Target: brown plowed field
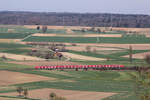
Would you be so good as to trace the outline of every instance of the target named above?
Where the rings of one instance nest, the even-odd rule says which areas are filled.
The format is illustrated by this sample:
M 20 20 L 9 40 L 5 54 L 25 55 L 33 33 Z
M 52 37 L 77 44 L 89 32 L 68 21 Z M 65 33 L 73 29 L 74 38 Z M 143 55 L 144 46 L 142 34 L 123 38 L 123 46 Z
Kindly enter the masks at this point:
M 24 83 L 33 82 L 40 81 L 51 80 L 55 80 L 55 78 L 51 78 L 37 75 L 31 74 L 26 74 L 18 72 L 4 71 L 0 71 L 0 86 L 4 86 L 16 84 Z
M 49 98 L 49 94 L 53 92 L 57 94 L 59 96 L 65 97 L 67 100 L 101 100 L 105 98 L 116 94 L 117 93 L 103 92 L 94 92 L 80 91 L 64 90 L 58 89 L 54 89 L 44 88 L 46 89 L 41 89 L 33 90 L 29 91 L 29 97 L 31 97 L 37 99 L 48 100 Z M 19 94 L 16 93 L 6 93 L 4 94 L 3 95 L 15 96 Z

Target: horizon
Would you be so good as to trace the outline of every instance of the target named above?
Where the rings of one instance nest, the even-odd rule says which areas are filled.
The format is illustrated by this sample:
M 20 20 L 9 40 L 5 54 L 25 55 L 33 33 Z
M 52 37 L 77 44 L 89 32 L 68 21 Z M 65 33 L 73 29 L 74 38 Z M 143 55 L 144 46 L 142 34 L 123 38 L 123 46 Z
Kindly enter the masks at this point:
M 16 11 L 41 12 L 64 12 L 81 13 L 104 13 L 121 14 L 139 14 L 150 15 L 150 11 L 147 9 L 150 9 L 149 5 L 150 3 L 150 1 L 146 0 L 128 0 L 124 1 L 116 0 L 111 0 L 111 2 L 108 0 L 86 0 L 86 3 L 84 0 L 80 1 L 82 0 L 71 1 L 73 0 L 57 0 L 53 1 L 45 0 L 37 0 L 39 1 L 33 0 L 15 0 L 11 1 L 7 0 L 2 0 L 2 2 L 0 4 L 0 11 Z
M 13 10 L 15 11 L 11 10 L 2 10 L 4 11 L 0 11 L 1 12 L 16 12 L 20 13 L 24 12 L 29 13 L 62 13 L 75 14 L 110 14 L 114 15 L 112 14 L 116 15 L 114 14 L 123 15 L 146 15 L 150 16 L 150 14 L 138 14 L 124 13 L 111 13 L 107 12 L 109 13 L 101 12 L 55 12 L 41 11 L 17 11 Z

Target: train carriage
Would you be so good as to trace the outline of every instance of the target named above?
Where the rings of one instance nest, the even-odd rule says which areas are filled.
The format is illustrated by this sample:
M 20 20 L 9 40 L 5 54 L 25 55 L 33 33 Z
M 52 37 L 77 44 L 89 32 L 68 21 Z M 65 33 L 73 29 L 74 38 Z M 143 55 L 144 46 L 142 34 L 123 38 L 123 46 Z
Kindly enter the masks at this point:
M 119 70 L 125 67 L 124 65 L 62 65 L 58 66 L 59 65 L 55 66 L 35 66 L 35 68 L 36 70 L 41 69 L 41 70 L 46 69 L 51 69 L 49 70 L 58 69 L 62 69 L 60 70 L 65 69 L 91 69 L 96 70 L 94 69 L 101 70 L 99 69 L 106 70 Z

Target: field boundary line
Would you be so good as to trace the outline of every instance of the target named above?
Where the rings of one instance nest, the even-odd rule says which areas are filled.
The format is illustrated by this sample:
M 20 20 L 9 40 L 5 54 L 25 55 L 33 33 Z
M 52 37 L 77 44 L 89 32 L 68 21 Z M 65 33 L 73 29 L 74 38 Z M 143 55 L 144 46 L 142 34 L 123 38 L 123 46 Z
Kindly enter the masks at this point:
M 31 34 L 26 37 L 22 39 L 22 41 L 32 36 L 34 34 Z

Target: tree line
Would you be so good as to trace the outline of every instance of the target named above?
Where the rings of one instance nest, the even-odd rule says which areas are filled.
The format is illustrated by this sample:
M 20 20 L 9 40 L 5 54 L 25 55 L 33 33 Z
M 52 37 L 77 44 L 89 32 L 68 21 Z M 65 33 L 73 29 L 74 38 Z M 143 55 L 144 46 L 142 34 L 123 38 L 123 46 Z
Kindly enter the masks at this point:
M 53 12 L 49 13 L 35 12 L 24 12 L 6 11 L 2 11 L 4 12 L 0 12 L 0 24 L 6 24 L 23 25 L 50 25 L 67 26 L 90 26 L 94 27 L 98 26 L 99 27 L 133 27 L 142 28 L 146 28 L 150 27 L 150 16 L 148 15 L 139 15 L 133 14 L 135 15 L 129 14 L 116 14 L 98 13 L 94 13 L 96 14 L 90 13 L 57 13 Z

